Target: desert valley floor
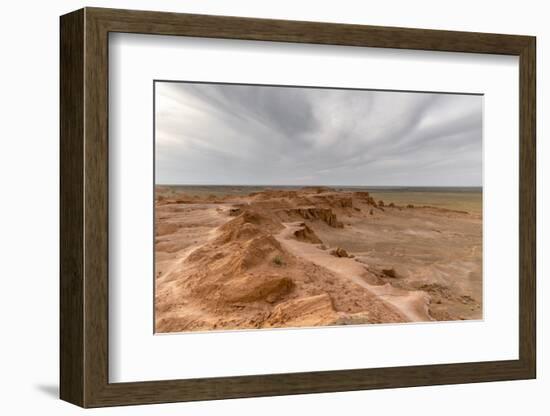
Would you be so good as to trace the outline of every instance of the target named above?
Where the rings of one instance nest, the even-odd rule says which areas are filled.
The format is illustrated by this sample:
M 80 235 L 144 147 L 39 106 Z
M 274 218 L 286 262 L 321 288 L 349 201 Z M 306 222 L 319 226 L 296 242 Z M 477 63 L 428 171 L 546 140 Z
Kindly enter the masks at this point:
M 370 192 L 317 187 L 294 189 L 262 189 L 254 191 L 239 189 L 235 192 L 194 192 L 182 187 L 156 186 L 155 200 L 155 331 L 168 332 L 292 327 L 482 319 L 482 236 L 481 193 L 442 193 Z

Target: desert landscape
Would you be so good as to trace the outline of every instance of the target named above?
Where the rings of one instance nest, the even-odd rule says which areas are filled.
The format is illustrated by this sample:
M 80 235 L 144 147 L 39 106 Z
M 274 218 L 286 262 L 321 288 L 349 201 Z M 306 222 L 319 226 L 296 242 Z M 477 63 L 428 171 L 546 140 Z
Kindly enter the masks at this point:
M 483 95 L 477 94 L 385 90 L 182 81 L 154 81 L 155 115 L 154 239 L 155 333 L 170 333 L 284 328 L 478 320 L 483 318 L 482 273 Z
M 159 333 L 194 331 L 247 329 L 466 320 L 482 319 L 482 189 L 408 189 L 307 186 L 303 187 L 217 186 L 157 186 L 155 191 L 155 330 Z

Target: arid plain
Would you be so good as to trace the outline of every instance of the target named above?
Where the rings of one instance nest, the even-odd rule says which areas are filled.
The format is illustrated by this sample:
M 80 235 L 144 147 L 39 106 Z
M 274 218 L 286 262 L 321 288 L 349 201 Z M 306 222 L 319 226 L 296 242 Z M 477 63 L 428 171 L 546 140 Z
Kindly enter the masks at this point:
M 157 186 L 155 194 L 155 330 L 161 333 L 172 332 L 414 322 L 482 319 L 482 191 L 424 190 L 373 190 L 321 187 L 290 188 Z

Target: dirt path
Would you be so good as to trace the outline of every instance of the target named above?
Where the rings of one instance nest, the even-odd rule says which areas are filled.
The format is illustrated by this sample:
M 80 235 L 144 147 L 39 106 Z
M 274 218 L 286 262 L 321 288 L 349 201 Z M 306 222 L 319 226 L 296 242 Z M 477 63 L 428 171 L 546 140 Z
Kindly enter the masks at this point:
M 348 279 L 369 291 L 397 309 L 402 314 L 411 321 L 415 322 L 432 320 L 428 311 L 429 296 L 424 291 L 409 291 L 395 288 L 389 284 L 381 285 L 370 285 L 361 277 L 365 272 L 365 268 L 361 264 L 350 258 L 338 258 L 330 254 L 328 250 L 322 250 L 316 245 L 310 243 L 298 241 L 294 238 L 293 233 L 301 228 L 300 222 L 295 222 L 291 223 L 282 223 L 286 228 L 274 237 L 291 253 L 314 263 L 335 273 L 343 279 Z

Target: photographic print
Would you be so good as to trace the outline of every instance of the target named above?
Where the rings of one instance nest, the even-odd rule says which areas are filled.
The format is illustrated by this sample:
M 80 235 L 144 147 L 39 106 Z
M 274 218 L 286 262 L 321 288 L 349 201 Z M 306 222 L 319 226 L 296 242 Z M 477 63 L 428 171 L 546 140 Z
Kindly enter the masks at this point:
M 155 329 L 157 333 L 449 321 L 482 319 L 482 175 L 483 95 L 470 94 L 166 81 L 154 81 L 155 214 Z

